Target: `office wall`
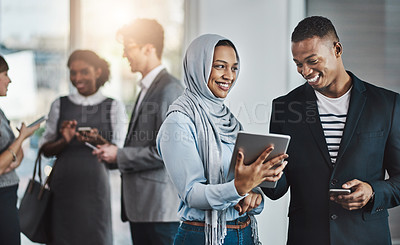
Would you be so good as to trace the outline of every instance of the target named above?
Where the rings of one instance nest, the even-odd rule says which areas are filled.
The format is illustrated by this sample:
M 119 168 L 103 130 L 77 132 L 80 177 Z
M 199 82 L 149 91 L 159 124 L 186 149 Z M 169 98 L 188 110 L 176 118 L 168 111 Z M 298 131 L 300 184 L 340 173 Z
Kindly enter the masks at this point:
M 231 39 L 236 46 L 241 60 L 241 68 L 237 83 L 227 98 L 226 103 L 243 124 L 247 131 L 262 133 L 268 132 L 270 114 L 272 99 L 278 96 L 285 94 L 292 88 L 303 82 L 297 73 L 291 57 L 290 48 L 290 34 L 296 23 L 304 17 L 304 2 L 297 0 L 284 0 L 280 1 L 268 0 L 254 0 L 250 1 L 232 0 L 221 0 L 217 1 L 209 0 L 187 0 L 185 4 L 185 32 L 184 43 L 185 49 L 192 39 L 202 34 L 209 33 L 216 33 Z M 288 195 L 277 201 L 266 200 L 264 212 L 258 217 L 261 240 L 264 244 L 282 245 L 286 243 Z
M 400 31 L 399 27 L 400 21 L 400 1 L 396 0 L 354 0 L 350 2 L 345 0 L 338 0 L 334 1 L 324 0 L 308 0 L 307 15 L 320 15 L 328 17 L 333 23 L 343 45 L 343 61 L 346 68 L 362 79 L 378 86 L 400 92 L 400 84 L 399 73 L 400 61 L 399 57 L 400 53 Z

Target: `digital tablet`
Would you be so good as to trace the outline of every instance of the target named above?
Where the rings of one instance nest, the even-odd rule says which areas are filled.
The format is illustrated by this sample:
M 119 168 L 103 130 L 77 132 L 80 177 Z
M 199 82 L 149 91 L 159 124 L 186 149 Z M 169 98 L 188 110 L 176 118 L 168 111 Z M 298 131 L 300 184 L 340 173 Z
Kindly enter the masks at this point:
M 264 134 L 266 135 L 244 132 L 239 132 L 237 137 L 232 156 L 231 161 L 229 173 L 234 175 L 237 156 L 238 150 L 241 149 L 244 154 L 244 164 L 250 164 L 254 162 L 265 149 L 271 145 L 275 148 L 274 149 L 267 158 L 266 161 L 267 161 L 281 154 L 286 153 L 290 140 L 290 136 L 286 135 L 276 134 Z M 276 182 L 265 181 L 258 186 L 262 187 L 271 188 L 275 188 Z

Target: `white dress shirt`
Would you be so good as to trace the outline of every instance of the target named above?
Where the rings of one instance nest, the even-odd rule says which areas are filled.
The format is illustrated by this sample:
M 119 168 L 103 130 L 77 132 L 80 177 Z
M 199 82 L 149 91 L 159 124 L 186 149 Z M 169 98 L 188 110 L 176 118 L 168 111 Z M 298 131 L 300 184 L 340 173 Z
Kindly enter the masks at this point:
M 140 108 L 139 107 L 148 90 L 152 84 L 154 80 L 161 71 L 161 70 L 165 69 L 165 66 L 161 64 L 148 73 L 147 75 L 140 80 L 139 85 L 141 87 L 141 91 L 137 102 L 135 106 L 136 108 Z
M 111 125 L 113 132 L 112 143 L 122 148 L 127 130 L 127 117 L 124 104 L 120 101 L 116 100 L 112 100 L 110 116 L 111 121 Z M 58 132 L 57 131 L 57 125 L 59 117 L 60 109 L 60 97 L 52 103 L 50 111 L 48 115 L 48 119 L 46 122 L 45 131 L 41 140 L 40 141 L 40 147 L 43 143 L 56 140 Z M 78 93 L 68 95 L 68 99 L 75 104 L 84 106 L 95 105 L 99 104 L 107 98 L 98 90 L 95 94 L 85 97 Z

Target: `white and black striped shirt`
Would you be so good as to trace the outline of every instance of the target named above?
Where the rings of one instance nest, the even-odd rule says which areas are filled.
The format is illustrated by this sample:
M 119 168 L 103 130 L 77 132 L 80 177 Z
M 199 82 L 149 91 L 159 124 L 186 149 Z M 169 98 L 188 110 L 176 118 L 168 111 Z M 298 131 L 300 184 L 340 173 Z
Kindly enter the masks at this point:
M 325 96 L 317 91 L 315 91 L 317 98 L 317 102 L 321 123 L 324 133 L 328 150 L 330 155 L 331 160 L 333 165 L 335 164 L 338 153 L 341 140 L 346 121 L 347 115 L 350 99 L 350 95 L 351 87 L 345 94 L 340 97 L 336 98 L 330 98 Z

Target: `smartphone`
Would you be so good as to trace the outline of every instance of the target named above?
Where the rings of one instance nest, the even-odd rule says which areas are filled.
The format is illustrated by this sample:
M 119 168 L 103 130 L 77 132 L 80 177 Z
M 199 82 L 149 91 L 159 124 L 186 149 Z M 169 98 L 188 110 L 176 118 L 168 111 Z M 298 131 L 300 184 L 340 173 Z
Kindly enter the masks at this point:
M 43 116 L 41 117 L 26 127 L 32 127 L 36 125 L 37 124 L 39 124 L 44 121 L 47 120 L 47 116 Z
M 77 130 L 79 132 L 89 132 L 91 129 L 91 127 L 78 127 Z
M 330 195 L 346 195 L 351 193 L 351 190 L 349 189 L 330 189 L 329 191 Z
M 85 145 L 94 150 L 97 150 L 98 148 L 91 144 L 87 142 L 85 142 Z

